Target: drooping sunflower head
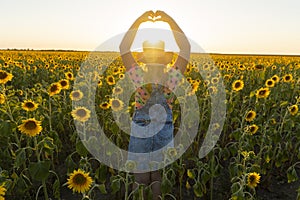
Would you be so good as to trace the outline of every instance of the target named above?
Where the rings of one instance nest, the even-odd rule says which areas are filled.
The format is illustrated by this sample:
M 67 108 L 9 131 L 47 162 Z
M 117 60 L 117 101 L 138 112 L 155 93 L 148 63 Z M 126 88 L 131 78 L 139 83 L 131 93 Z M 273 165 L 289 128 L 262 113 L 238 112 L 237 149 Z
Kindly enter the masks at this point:
M 41 122 L 36 120 L 35 118 L 29 118 L 31 119 L 23 120 L 22 119 L 22 124 L 18 126 L 19 131 L 24 134 L 31 137 L 38 135 L 42 130 Z
M 59 81 L 59 83 L 61 87 L 61 89 L 67 90 L 68 88 L 69 90 L 70 85 L 68 80 L 67 79 L 63 79 Z
M 3 70 L 0 70 L 0 84 L 6 84 L 7 82 L 12 80 L 13 76 L 12 74 L 7 72 Z
M 33 111 L 37 109 L 38 108 L 38 104 L 31 100 L 25 100 L 22 104 L 22 109 L 26 111 Z
M 106 80 L 109 86 L 110 85 L 114 85 L 115 84 L 115 80 L 113 76 L 112 75 L 108 75 L 110 76 L 107 76 Z
M 245 119 L 246 121 L 250 122 L 254 120 L 256 116 L 256 112 L 252 110 L 251 110 L 246 114 Z
M 135 169 L 136 169 L 136 167 L 137 165 L 135 161 L 131 160 L 127 160 L 125 164 L 125 168 L 127 171 L 131 171 Z
M 83 193 L 87 192 L 90 188 L 92 184 L 93 180 L 92 179 L 89 175 L 89 173 L 87 173 L 80 169 L 76 170 L 74 170 L 73 173 L 70 174 L 68 180 L 67 179 L 68 188 L 73 190 L 73 192 Z
M 287 74 L 283 77 L 283 81 L 286 82 L 290 82 L 294 79 L 293 78 L 292 74 Z
M 169 147 L 167 150 L 167 156 L 170 158 L 175 158 L 177 156 L 177 152 L 176 148 L 173 147 Z
M 82 99 L 83 97 L 83 93 L 79 90 L 74 90 L 76 91 L 72 91 L 70 94 L 70 99 L 74 101 L 78 101 Z
M 244 82 L 241 80 L 238 80 L 234 81 L 232 85 L 232 89 L 235 91 L 239 91 L 243 89 L 244 85 Z
M 60 93 L 61 89 L 61 85 L 58 83 L 52 83 L 49 88 L 48 91 L 49 95 L 52 96 L 53 96 Z
M 275 81 L 272 79 L 267 79 L 265 83 L 266 88 L 267 87 L 271 87 L 270 88 L 275 86 Z
M 0 94 L 0 104 L 4 104 L 6 99 L 4 95 L 2 94 Z
M 259 88 L 261 89 L 257 90 L 256 95 L 257 98 L 267 98 L 269 96 L 270 92 L 269 88 Z
M 113 99 L 110 99 L 109 103 L 113 111 L 119 111 L 123 109 L 124 103 L 120 100 L 115 98 L 111 98 Z
M 71 114 L 75 120 L 82 122 L 86 122 L 90 117 L 90 113 L 91 111 L 84 107 L 80 107 L 82 106 L 78 107 L 74 110 L 71 113 Z
M 257 184 L 260 183 L 260 175 L 258 173 L 254 172 L 248 174 L 247 183 L 248 186 L 253 188 L 257 187 Z
M 293 116 L 297 114 L 299 109 L 297 104 L 296 104 L 294 105 L 293 105 L 288 108 L 291 115 L 293 115 Z

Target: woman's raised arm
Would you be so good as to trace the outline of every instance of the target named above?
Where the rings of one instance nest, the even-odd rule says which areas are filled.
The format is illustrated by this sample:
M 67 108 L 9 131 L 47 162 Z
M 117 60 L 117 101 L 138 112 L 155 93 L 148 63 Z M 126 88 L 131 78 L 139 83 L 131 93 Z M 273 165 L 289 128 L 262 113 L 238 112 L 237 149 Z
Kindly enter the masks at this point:
M 149 18 L 149 16 L 152 17 L 154 16 L 154 12 L 152 11 L 147 11 L 144 13 L 138 18 L 135 21 L 126 33 L 123 38 L 119 46 L 120 53 L 125 67 L 128 71 L 136 62 L 132 54 L 130 49 L 134 40 L 135 37 L 138 29 L 141 23 L 151 20 Z

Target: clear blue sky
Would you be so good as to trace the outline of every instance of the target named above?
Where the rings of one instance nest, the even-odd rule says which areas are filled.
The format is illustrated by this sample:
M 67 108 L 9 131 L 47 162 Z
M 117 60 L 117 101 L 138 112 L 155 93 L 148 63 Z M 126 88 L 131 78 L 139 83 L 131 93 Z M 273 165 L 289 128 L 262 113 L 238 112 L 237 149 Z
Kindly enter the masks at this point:
M 234 53 L 300 54 L 300 1 L 295 0 L 196 0 L 105 0 L 12 0 L 0 0 L 0 49 L 13 48 L 48 49 L 65 49 L 92 50 L 105 41 L 118 34 L 124 34 L 136 18 L 148 10 L 163 10 L 176 20 L 187 36 L 198 44 L 207 52 Z M 166 24 L 148 23 L 141 27 L 168 28 Z

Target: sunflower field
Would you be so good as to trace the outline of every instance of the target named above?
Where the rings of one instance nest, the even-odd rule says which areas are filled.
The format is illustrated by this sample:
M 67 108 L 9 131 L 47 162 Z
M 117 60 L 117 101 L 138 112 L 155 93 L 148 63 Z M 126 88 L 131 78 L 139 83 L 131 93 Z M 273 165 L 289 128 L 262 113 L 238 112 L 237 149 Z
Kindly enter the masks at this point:
M 192 54 L 184 76 L 186 81 L 191 85 L 192 93 L 196 95 L 200 110 L 200 122 L 198 134 L 183 156 L 167 167 L 161 170 L 162 180 L 161 187 L 162 199 L 232 199 L 236 200 L 253 199 L 300 199 L 300 183 L 298 179 L 300 171 L 300 57 L 294 56 L 232 55 L 209 55 L 211 60 L 204 59 L 201 54 Z M 89 153 L 80 139 L 74 122 L 86 123 L 90 118 L 91 111 L 84 106 L 72 107 L 72 102 L 79 102 L 86 96 L 83 90 L 73 88 L 75 79 L 87 76 L 80 72 L 81 65 L 89 57 L 89 52 L 63 51 L 38 51 L 0 50 L 0 199 L 139 199 L 142 189 L 151 195 L 149 187 L 139 187 L 137 191 L 130 190 L 135 178 L 132 174 L 116 170 L 100 162 Z M 122 110 L 125 103 L 111 95 L 124 93 L 123 87 L 115 87 L 116 83 L 125 77 L 125 69 L 118 53 L 104 52 L 100 54 L 101 60 L 96 67 L 105 67 L 105 71 L 102 75 L 96 74 L 92 78 L 97 81 L 97 91 L 94 103 L 99 122 L 107 135 L 120 148 L 127 149 L 129 137 L 123 134 L 114 121 L 112 111 Z M 226 97 L 226 117 L 224 125 L 215 124 L 214 129 L 221 129 L 221 135 L 213 149 L 203 158 L 199 158 L 197 153 L 200 148 L 210 121 L 210 95 L 220 89 L 216 86 L 221 82 L 225 85 Z M 180 108 L 175 102 L 173 111 L 175 124 L 180 123 Z M 220 76 L 210 77 L 211 69 L 220 71 Z M 171 149 L 169 153 L 171 157 L 176 154 L 177 149 Z M 201 75 L 202 71 L 208 71 L 205 81 Z M 133 103 L 126 110 L 132 113 Z

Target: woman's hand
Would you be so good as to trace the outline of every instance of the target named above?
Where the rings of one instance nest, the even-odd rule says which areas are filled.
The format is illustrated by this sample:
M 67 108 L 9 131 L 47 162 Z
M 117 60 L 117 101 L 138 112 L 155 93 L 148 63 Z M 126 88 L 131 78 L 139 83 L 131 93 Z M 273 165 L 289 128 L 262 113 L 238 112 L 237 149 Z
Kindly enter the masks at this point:
M 155 15 L 155 21 L 161 21 L 169 23 L 172 19 L 173 20 L 170 16 L 163 11 L 157 10 L 154 15 Z
M 154 21 L 152 20 L 155 15 L 155 13 L 151 10 L 149 11 L 147 11 L 140 16 L 137 20 L 141 23 L 149 21 Z

